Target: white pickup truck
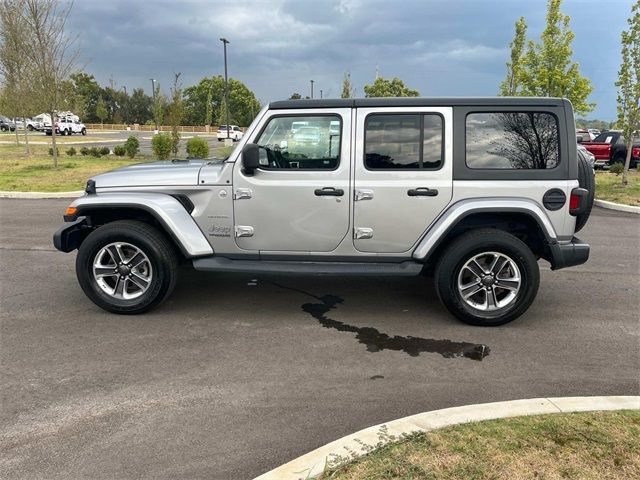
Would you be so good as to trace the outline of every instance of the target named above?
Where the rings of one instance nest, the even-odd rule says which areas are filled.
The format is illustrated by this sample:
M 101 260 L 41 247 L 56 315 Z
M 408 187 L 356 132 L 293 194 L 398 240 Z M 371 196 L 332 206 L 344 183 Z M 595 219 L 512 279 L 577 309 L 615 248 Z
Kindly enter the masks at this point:
M 63 117 L 58 119 L 55 123 L 56 133 L 60 135 L 68 135 L 77 134 L 86 135 L 86 128 L 84 124 L 69 117 Z M 44 131 L 48 135 L 52 135 L 51 125 L 45 125 Z

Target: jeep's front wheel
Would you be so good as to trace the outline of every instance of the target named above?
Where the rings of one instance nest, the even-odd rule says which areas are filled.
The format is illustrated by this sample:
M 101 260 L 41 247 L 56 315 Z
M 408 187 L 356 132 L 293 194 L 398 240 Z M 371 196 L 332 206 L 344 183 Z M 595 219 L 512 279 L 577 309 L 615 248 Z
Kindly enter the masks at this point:
M 161 303 L 172 291 L 176 282 L 178 262 L 175 250 L 164 235 L 150 225 L 136 221 L 125 220 L 109 223 L 94 230 L 81 244 L 76 261 L 76 272 L 79 283 L 86 295 L 98 306 L 112 313 L 125 314 L 138 314 L 149 310 Z
M 479 229 L 467 233 L 459 237 L 444 251 L 435 271 L 435 280 L 438 296 L 451 313 L 464 322 L 472 325 L 487 326 L 496 326 L 510 322 L 524 313 L 535 299 L 539 284 L 539 268 L 535 257 L 527 245 L 513 235 L 503 231 L 492 229 Z

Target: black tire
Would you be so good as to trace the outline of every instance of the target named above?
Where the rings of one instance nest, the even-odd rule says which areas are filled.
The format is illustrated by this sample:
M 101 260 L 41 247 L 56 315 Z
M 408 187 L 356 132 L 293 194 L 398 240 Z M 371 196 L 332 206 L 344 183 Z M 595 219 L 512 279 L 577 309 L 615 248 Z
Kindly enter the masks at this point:
M 595 195 L 595 173 L 586 159 L 578 155 L 578 177 L 579 187 L 586 189 L 589 192 L 587 198 L 587 206 L 585 212 L 577 216 L 576 219 L 575 232 L 579 232 L 586 224 L 589 218 L 594 203 Z
M 489 228 L 473 230 L 462 235 L 453 241 L 443 252 L 435 270 L 434 279 L 438 297 L 452 314 L 465 323 L 478 326 L 496 326 L 505 324 L 517 318 L 527 310 L 537 295 L 540 275 L 536 258 L 527 245 L 514 236 L 504 231 Z M 472 307 L 463 299 L 458 287 L 459 275 L 468 261 L 485 252 L 496 252 L 509 258 L 519 269 L 520 285 L 513 299 L 502 307 L 492 311 L 485 311 Z M 503 295 L 504 300 L 509 293 L 505 290 L 497 290 L 496 295 Z M 480 290 L 478 295 L 488 295 Z M 480 286 L 485 285 L 478 279 Z
M 29 131 L 33 131 L 34 129 L 35 128 L 31 125 L 27 125 L 29 126 L 27 127 Z
M 8 127 L 7 127 L 3 125 L 3 126 L 0 127 L 0 130 L 4 132 L 6 132 L 8 129 Z
M 86 128 L 84 128 L 81 130 L 81 134 L 84 136 L 86 136 Z
M 79 283 L 85 294 L 98 306 L 110 312 L 120 314 L 137 314 L 145 312 L 157 306 L 168 297 L 173 290 L 177 277 L 178 260 L 176 252 L 173 246 L 165 236 L 155 228 L 142 222 L 130 220 L 121 220 L 112 222 L 98 228 L 89 235 L 80 246 L 76 260 L 76 272 Z M 115 242 L 125 242 L 133 245 L 140 249 L 147 257 L 151 265 L 152 276 L 147 289 L 141 296 L 133 299 L 116 298 L 103 291 L 94 277 L 93 270 L 94 260 L 103 247 Z

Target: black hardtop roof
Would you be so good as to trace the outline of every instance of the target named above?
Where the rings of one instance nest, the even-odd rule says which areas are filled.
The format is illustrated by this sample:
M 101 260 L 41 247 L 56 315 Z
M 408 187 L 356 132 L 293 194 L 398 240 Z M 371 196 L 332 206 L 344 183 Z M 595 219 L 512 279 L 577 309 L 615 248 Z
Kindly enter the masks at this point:
M 337 99 L 307 99 L 278 101 L 269 103 L 269 108 L 273 110 L 286 109 L 334 108 L 379 107 L 440 106 L 543 106 L 547 107 L 554 106 L 563 106 L 565 101 L 561 98 L 547 97 L 392 97 L 377 98 Z

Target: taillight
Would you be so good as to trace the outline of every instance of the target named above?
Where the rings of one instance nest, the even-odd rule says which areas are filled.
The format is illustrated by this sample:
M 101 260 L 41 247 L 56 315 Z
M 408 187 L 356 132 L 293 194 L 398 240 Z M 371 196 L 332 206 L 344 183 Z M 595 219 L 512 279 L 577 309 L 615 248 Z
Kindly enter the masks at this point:
M 569 206 L 570 210 L 574 210 L 579 208 L 580 207 L 580 203 L 581 197 L 578 195 L 572 193 L 570 199 Z
M 569 211 L 572 216 L 576 216 L 583 213 L 587 206 L 587 201 L 589 193 L 587 189 L 581 188 L 574 188 L 571 192 L 569 203 Z
M 632 155 L 635 157 L 640 157 L 640 147 L 634 147 L 632 150 Z

